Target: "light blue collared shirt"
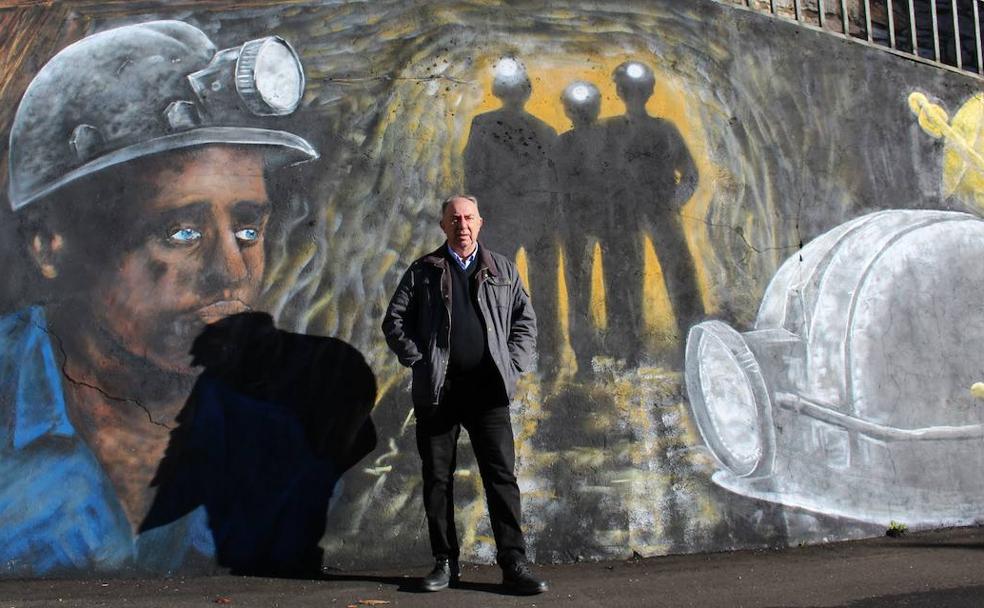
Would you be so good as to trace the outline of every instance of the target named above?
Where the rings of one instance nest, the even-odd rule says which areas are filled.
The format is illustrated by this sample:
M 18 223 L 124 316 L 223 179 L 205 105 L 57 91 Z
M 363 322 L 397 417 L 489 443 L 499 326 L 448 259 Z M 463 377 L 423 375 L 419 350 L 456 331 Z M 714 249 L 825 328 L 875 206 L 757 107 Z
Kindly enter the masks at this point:
M 445 245 L 452 258 L 462 270 L 466 270 L 476 258 L 478 251 L 478 247 L 476 244 L 476 247 L 472 254 L 465 259 L 460 256 L 451 248 L 449 244 Z

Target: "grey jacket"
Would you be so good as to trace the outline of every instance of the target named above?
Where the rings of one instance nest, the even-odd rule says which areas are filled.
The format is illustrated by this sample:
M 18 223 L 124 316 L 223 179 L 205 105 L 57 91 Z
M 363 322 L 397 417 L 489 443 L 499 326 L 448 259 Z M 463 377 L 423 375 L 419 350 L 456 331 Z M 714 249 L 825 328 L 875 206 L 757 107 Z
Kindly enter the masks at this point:
M 404 274 L 391 300 L 382 323 L 382 329 L 389 347 L 397 356 L 401 364 L 412 368 L 412 399 L 416 412 L 433 410 L 437 406 L 445 380 L 450 351 L 451 305 L 451 273 L 442 247 L 414 261 Z M 480 244 L 477 258 L 478 305 L 488 331 L 488 344 L 491 357 L 502 378 L 508 397 L 512 399 L 519 374 L 530 369 L 534 360 L 536 335 L 536 318 L 528 295 L 523 287 L 516 268 L 505 256 L 490 251 Z

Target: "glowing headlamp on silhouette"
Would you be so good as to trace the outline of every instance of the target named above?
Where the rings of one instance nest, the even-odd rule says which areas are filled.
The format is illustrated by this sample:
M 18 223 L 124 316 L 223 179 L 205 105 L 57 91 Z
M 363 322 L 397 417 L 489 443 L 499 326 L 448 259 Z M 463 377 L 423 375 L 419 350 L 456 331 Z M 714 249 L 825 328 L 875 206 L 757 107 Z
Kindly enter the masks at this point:
M 637 63 L 630 63 L 626 68 L 626 74 L 631 78 L 636 79 L 640 79 L 644 77 L 646 73 L 645 68 L 641 64 Z
M 503 57 L 496 62 L 493 68 L 493 94 L 499 96 L 510 92 L 523 91 L 528 92 L 530 88 L 530 81 L 525 66 L 517 59 L 513 57 Z
M 587 100 L 591 94 L 590 90 L 586 86 L 582 85 L 578 85 L 573 88 L 571 92 L 571 96 L 574 100 L 582 102 Z
M 567 104 L 582 105 L 600 102 L 600 92 L 596 86 L 588 82 L 578 80 L 570 83 L 563 91 L 561 97 L 562 101 Z

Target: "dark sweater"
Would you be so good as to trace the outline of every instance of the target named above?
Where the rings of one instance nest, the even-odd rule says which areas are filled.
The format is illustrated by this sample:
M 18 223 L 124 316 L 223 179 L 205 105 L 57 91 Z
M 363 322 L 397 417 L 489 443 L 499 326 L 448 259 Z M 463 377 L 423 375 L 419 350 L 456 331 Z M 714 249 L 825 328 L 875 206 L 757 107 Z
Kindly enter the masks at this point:
M 486 331 L 477 300 L 477 285 L 474 279 L 478 266 L 477 258 L 463 271 L 449 252 L 445 251 L 451 274 L 451 313 L 450 356 L 448 370 L 449 376 L 459 376 L 475 372 L 482 366 L 487 350 L 487 340 Z

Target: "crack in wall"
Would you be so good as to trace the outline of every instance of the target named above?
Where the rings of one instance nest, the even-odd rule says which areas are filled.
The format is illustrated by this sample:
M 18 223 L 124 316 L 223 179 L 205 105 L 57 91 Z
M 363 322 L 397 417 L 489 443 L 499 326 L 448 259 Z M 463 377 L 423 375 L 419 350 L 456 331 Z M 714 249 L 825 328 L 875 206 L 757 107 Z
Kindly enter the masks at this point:
M 153 424 L 172 431 L 175 428 L 163 422 L 155 420 L 150 410 L 137 399 L 112 395 L 100 387 L 96 385 L 72 377 L 67 371 L 67 362 L 68 358 L 63 341 L 60 336 L 46 327 L 34 323 L 35 327 L 54 339 L 61 354 L 61 360 L 60 370 L 63 376 L 66 380 L 74 385 L 84 387 L 96 391 L 108 400 L 123 403 L 132 403 L 142 410 L 146 415 L 149 422 Z
M 749 249 L 757 253 L 762 253 L 770 251 L 779 251 L 802 248 L 802 241 L 796 244 L 770 247 L 757 247 L 751 244 L 745 236 L 744 231 L 740 226 L 734 226 L 727 224 L 714 223 L 707 219 L 695 216 L 680 214 L 681 218 L 688 219 L 692 219 L 703 223 L 709 226 L 719 228 L 724 228 L 734 231 L 739 237 L 744 245 Z
M 401 76 L 392 76 L 384 73 L 384 75 L 355 78 L 338 78 L 332 77 L 326 78 L 326 80 L 335 83 L 345 84 L 378 81 L 405 81 L 426 82 L 443 80 L 457 84 L 462 84 L 469 85 L 476 84 L 475 81 L 463 79 L 445 75 L 434 75 L 417 77 Z

